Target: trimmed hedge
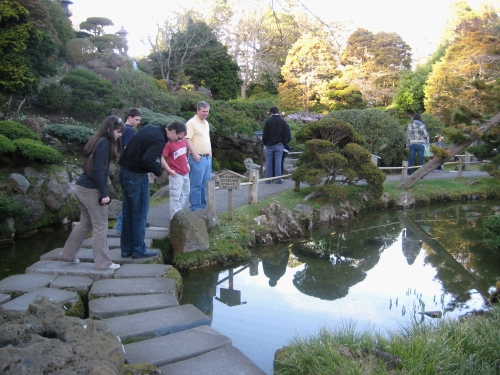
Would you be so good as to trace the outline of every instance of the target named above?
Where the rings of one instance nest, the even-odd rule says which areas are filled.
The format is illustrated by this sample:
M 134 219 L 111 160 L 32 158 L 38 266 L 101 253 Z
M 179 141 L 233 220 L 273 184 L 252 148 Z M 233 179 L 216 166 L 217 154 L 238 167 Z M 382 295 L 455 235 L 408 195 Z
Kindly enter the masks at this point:
M 12 140 L 11 140 L 5 136 L 0 134 L 0 154 L 12 153 L 13 152 L 16 150 L 16 147 Z
M 71 125 L 55 124 L 44 127 L 43 134 L 47 134 L 56 137 L 61 137 L 65 138 L 68 142 L 76 142 L 80 144 L 86 144 L 90 138 L 94 135 L 94 131 L 90 129 L 83 126 Z
M 24 157 L 30 160 L 42 162 L 42 163 L 55 164 L 61 163 L 63 159 L 62 154 L 58 151 L 52 148 L 45 145 L 40 141 L 36 141 L 31 139 L 21 138 L 13 141 L 17 148 L 18 152 Z
M 0 121 L 0 134 L 12 140 L 15 140 L 21 138 L 25 138 L 35 140 L 40 140 L 40 136 L 23 125 L 15 121 L 9 120 Z

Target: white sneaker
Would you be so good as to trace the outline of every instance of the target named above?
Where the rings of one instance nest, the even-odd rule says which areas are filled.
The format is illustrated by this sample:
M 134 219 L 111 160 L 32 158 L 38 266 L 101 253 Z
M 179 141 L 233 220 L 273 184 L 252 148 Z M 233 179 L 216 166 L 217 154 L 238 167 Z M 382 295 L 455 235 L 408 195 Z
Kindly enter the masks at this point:
M 120 265 L 118 264 L 112 263 L 108 268 L 108 269 L 115 270 L 120 268 Z
M 75 258 L 72 262 L 73 264 L 77 264 L 81 262 L 80 261 L 78 258 Z

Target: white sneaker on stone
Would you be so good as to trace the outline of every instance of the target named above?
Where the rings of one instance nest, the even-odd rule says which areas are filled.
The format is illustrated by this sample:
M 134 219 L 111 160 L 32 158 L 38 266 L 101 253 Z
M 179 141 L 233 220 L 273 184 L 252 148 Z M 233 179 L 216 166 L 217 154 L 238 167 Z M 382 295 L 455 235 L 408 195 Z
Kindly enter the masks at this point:
M 81 262 L 80 261 L 78 258 L 75 258 L 72 262 L 73 264 L 77 264 Z
M 118 264 L 112 263 L 108 268 L 108 269 L 115 270 L 120 268 L 120 265 Z

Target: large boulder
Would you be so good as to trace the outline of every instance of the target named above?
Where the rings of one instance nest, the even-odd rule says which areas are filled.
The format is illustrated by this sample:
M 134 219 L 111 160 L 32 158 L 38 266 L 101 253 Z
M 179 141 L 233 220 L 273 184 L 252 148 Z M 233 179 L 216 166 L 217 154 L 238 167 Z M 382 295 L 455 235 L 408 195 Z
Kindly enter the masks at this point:
M 64 310 L 46 298 L 39 297 L 30 306 L 26 315 L 9 313 L 0 307 L 0 365 L 1 373 L 6 375 L 29 374 L 80 374 L 84 375 L 101 374 L 123 374 L 125 358 L 121 343 L 118 339 L 104 323 L 92 319 L 82 320 L 78 318 L 65 316 Z
M 57 211 L 66 203 L 69 192 L 68 185 L 67 183 L 60 183 L 51 177 L 45 186 L 46 191 L 43 196 L 43 201 L 50 211 L 54 212 Z
M 175 253 L 183 253 L 197 251 L 197 250 L 204 251 L 208 250 L 209 246 L 209 238 L 207 228 L 205 222 L 201 217 L 187 209 L 184 209 L 177 212 L 173 217 L 170 223 L 170 242 Z
M 49 120 L 45 118 L 41 117 L 29 117 L 20 121 L 20 123 L 24 125 L 28 128 L 34 132 L 38 134 L 42 134 L 43 131 L 47 124 Z
M 8 178 L 9 183 L 13 188 L 16 193 L 25 195 L 28 190 L 30 186 L 30 184 L 28 180 L 22 175 L 17 173 L 12 173 Z

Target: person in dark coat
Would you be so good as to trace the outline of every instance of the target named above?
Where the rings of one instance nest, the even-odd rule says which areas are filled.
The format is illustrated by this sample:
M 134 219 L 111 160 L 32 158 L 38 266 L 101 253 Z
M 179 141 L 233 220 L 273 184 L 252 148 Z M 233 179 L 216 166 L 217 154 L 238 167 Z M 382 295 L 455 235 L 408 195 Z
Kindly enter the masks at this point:
M 262 142 L 266 148 L 266 162 L 265 177 L 268 178 L 281 175 L 282 166 L 282 160 L 284 145 L 288 144 L 290 140 L 290 133 L 288 125 L 281 115 L 277 107 L 271 107 L 269 112 L 271 116 L 266 120 L 262 138 Z M 275 180 L 276 185 L 282 183 L 281 177 Z M 265 183 L 270 184 L 270 180 Z

